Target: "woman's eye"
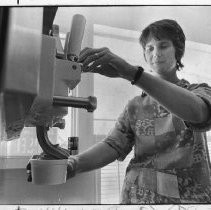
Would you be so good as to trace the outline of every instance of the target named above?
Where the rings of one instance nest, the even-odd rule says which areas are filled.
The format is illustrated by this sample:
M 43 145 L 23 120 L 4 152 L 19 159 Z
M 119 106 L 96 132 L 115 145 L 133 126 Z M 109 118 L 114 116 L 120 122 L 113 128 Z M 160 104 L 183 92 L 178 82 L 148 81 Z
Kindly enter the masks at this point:
M 148 47 L 147 46 L 146 51 L 149 52 L 153 51 L 154 48 L 152 47 Z
M 169 46 L 165 45 L 161 45 L 160 48 L 163 49 L 167 48 Z
M 160 47 L 161 49 L 165 49 L 169 47 L 170 47 L 169 43 L 161 43 Z

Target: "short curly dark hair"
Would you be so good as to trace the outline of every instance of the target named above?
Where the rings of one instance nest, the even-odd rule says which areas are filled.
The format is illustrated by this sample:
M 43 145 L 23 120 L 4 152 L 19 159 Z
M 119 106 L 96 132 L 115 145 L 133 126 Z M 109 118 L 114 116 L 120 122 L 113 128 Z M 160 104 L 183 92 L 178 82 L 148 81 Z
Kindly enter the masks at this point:
M 140 37 L 139 40 L 144 50 L 146 45 L 146 44 L 150 35 L 151 35 L 157 39 L 159 40 L 164 39 L 166 39 L 171 40 L 175 48 L 175 57 L 177 61 L 176 66 L 177 70 L 179 70 L 184 67 L 184 66 L 181 61 L 185 51 L 185 42 L 186 38 L 184 33 L 182 29 L 178 23 L 174 20 L 168 19 L 164 19 L 162 20 L 156 21 L 147 26 L 142 32 Z

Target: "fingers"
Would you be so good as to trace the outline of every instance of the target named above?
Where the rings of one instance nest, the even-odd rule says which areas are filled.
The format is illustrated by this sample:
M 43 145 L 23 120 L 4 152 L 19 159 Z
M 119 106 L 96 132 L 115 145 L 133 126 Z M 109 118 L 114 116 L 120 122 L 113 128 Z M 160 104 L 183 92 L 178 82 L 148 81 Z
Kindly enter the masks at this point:
M 75 156 L 70 155 L 68 158 L 67 171 L 67 179 L 74 177 L 76 174 L 76 169 L 78 162 L 78 158 Z
M 111 53 L 109 49 L 105 47 L 101 48 L 95 49 L 90 48 L 86 48 L 82 50 L 79 56 L 79 62 L 82 62 L 82 72 L 88 72 L 97 73 L 110 77 L 118 77 L 119 75 L 118 70 L 116 66 L 110 64 L 112 60 L 116 60 L 117 56 L 112 53 Z
M 93 49 L 89 48 L 85 48 L 81 53 L 79 57 L 79 62 L 81 62 L 83 63 L 82 70 L 84 72 L 97 72 L 95 68 L 100 65 L 101 66 L 103 61 L 104 63 L 107 62 L 103 59 L 102 59 L 109 51 L 109 49 L 104 47 L 105 48 Z
M 26 167 L 27 173 L 27 180 L 28 182 L 32 182 L 32 176 L 31 167 L 31 163 L 29 162 Z
M 86 71 L 98 72 L 100 68 L 104 66 L 108 63 L 109 57 L 108 55 L 107 57 L 107 50 L 103 51 L 99 53 L 98 53 L 94 56 L 95 58 L 95 60 L 90 63 L 89 64 L 89 60 L 87 58 L 87 62 L 84 62 L 84 66 L 86 69 Z
M 104 47 L 102 48 L 95 49 L 91 48 L 85 48 L 80 52 L 79 59 L 78 61 L 83 63 L 87 58 L 87 57 L 95 55 L 97 53 L 99 53 L 103 51 L 108 50 L 108 48 Z
M 119 75 L 117 69 L 116 71 L 116 66 L 111 65 L 109 61 L 110 61 L 111 57 L 106 54 L 105 54 L 102 56 L 94 62 L 93 63 L 92 65 L 87 66 L 87 69 L 86 67 L 85 72 L 99 73 L 99 74 L 109 77 L 118 77 Z
M 83 71 L 87 72 L 88 71 L 93 71 L 95 67 L 96 68 L 99 65 L 101 65 L 107 61 L 104 58 L 107 52 L 107 50 L 104 50 L 98 53 L 93 54 L 95 55 L 91 55 L 84 60 L 83 65 Z

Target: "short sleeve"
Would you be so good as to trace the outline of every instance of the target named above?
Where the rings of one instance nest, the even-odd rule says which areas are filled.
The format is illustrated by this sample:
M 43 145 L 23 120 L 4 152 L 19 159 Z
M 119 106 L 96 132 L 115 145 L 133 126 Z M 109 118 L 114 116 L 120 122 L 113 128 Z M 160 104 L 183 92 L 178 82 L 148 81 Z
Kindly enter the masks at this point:
M 134 144 L 134 134 L 131 128 L 129 119 L 128 110 L 128 106 L 126 106 L 126 107 L 121 115 L 119 116 L 117 121 L 114 127 L 103 141 L 110 145 L 113 148 L 117 151 L 119 155 L 118 160 L 123 161 L 125 158 L 130 152 L 131 151 Z
M 211 113 L 211 91 L 211 87 L 206 84 L 207 83 L 204 83 L 200 84 L 192 84 L 188 89 L 202 99 L 207 105 L 210 111 L 209 113 Z M 202 132 L 206 132 L 210 130 L 211 128 L 211 114 L 210 114 L 209 118 L 206 122 L 198 124 L 191 123 L 189 122 L 185 122 L 186 125 L 196 131 Z

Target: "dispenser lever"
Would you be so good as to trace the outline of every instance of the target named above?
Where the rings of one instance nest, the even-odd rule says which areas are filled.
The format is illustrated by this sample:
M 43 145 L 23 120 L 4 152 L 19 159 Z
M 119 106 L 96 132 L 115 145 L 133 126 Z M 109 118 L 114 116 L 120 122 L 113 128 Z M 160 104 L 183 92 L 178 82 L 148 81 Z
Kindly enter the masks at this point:
M 78 58 L 81 48 L 82 40 L 83 38 L 86 21 L 85 17 L 83 15 L 77 14 L 75 16 L 74 14 L 72 21 L 70 34 L 68 38 L 69 38 L 67 45 L 67 59 L 73 61 L 77 62 Z

